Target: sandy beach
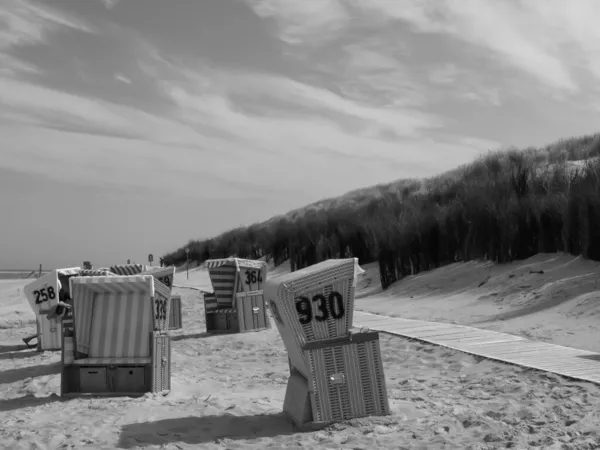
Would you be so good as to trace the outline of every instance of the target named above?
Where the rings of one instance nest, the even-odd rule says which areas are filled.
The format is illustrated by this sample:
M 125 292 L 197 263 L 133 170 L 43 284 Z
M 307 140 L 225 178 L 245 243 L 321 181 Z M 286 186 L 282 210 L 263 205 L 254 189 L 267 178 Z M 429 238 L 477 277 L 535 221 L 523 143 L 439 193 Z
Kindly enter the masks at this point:
M 286 351 L 276 330 L 225 336 L 206 336 L 199 291 L 181 287 L 173 290 L 182 296 L 184 329 L 173 332 L 172 391 L 167 397 L 148 395 L 142 398 L 60 399 L 59 392 L 60 353 L 22 349 L 20 339 L 34 332 L 33 315 L 19 293 L 24 281 L 0 281 L 0 310 L 2 318 L 0 353 L 0 440 L 2 448 L 21 449 L 115 448 L 212 449 L 317 448 L 380 449 L 499 449 L 503 448 L 588 449 L 600 447 L 597 423 L 600 417 L 600 388 L 592 384 L 569 381 L 557 376 L 490 361 L 449 350 L 382 334 L 381 343 L 392 416 L 364 418 L 333 425 L 323 430 L 299 433 L 281 412 L 288 373 Z M 597 269 L 595 264 L 560 255 L 540 255 L 534 260 L 508 266 L 455 265 L 402 281 L 384 293 L 378 292 L 376 268 L 371 266 L 360 280 L 357 307 L 412 318 L 470 324 L 518 334 L 528 332 L 535 338 L 591 349 L 600 345 L 590 341 L 594 317 L 582 313 L 592 311 L 594 283 L 575 282 Z M 176 285 L 209 289 L 208 278 L 204 269 L 193 269 L 187 281 L 185 272 L 176 274 Z M 557 304 L 530 314 L 519 315 L 514 312 L 534 304 L 544 305 L 553 300 Z M 272 277 L 287 270 L 283 266 L 271 272 Z M 511 313 L 516 316 L 502 320 L 497 316 Z M 477 287 L 489 275 L 487 283 Z

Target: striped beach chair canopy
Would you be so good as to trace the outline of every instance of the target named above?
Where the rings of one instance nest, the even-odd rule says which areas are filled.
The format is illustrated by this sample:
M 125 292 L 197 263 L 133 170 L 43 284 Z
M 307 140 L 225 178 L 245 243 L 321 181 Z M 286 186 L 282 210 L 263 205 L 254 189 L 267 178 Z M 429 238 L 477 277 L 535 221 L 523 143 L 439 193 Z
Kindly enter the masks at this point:
M 250 268 L 260 270 L 266 267 L 266 262 L 262 261 L 245 259 L 237 258 L 229 257 L 231 258 L 215 259 L 205 261 L 205 266 L 208 270 L 228 265 L 234 266 L 238 270 L 243 267 L 244 268 Z
M 82 271 L 81 267 L 73 267 L 71 268 L 65 268 L 57 269 L 57 272 L 58 276 L 74 276 L 78 275 Z
M 84 277 L 74 277 L 70 279 L 71 290 L 74 300 L 74 326 L 76 334 L 76 347 L 79 352 L 87 354 L 92 358 L 149 357 L 149 335 L 153 327 L 154 309 L 152 299 L 155 293 L 153 277 L 149 275 L 127 276 L 114 276 Z
M 124 276 L 129 275 L 136 275 L 141 273 L 147 270 L 147 266 L 140 264 L 127 264 L 123 265 L 114 265 L 110 266 L 109 270 L 114 274 Z
M 154 296 L 154 280 L 152 276 L 148 275 L 126 276 L 117 276 L 113 275 L 100 276 L 78 277 L 71 278 L 70 282 L 73 287 L 77 288 L 85 286 L 84 289 L 96 293 L 120 293 L 143 292 L 150 296 Z
M 99 268 L 101 269 L 84 269 L 80 270 L 77 276 L 87 277 L 88 276 L 118 276 L 112 272 L 108 269 L 104 268 Z
M 236 275 L 243 269 L 252 269 L 261 271 L 263 278 L 266 278 L 266 272 L 267 266 L 266 262 L 232 257 L 228 258 L 208 260 L 204 264 L 208 271 L 214 291 L 214 295 L 219 308 L 231 308 L 233 304 L 233 300 L 234 296 L 237 292 L 237 286 L 235 286 Z

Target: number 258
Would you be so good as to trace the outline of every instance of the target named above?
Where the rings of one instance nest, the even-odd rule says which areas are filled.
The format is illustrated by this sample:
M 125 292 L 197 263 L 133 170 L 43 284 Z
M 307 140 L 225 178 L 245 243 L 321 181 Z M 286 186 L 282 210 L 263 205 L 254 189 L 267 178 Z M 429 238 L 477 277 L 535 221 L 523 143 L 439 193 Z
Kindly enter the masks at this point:
M 38 290 L 34 290 L 33 293 L 35 296 L 35 303 L 38 304 L 54 299 L 56 295 L 53 287 L 51 286 L 46 288 L 42 288 Z

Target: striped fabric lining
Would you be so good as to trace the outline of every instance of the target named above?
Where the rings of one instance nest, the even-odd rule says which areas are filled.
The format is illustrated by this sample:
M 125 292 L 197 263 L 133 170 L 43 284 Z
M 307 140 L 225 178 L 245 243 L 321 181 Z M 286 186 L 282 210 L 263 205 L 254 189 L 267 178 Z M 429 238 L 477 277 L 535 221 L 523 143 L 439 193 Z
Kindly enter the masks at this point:
M 203 297 L 204 297 L 204 299 L 205 311 L 208 312 L 212 311 L 218 308 L 218 303 L 216 298 L 213 294 L 205 293 Z
M 152 306 L 147 297 L 144 293 L 107 294 L 96 294 L 94 301 L 93 320 L 91 326 L 89 349 L 89 358 L 117 358 L 150 357 L 150 333 L 152 329 Z
M 70 281 L 71 285 L 71 295 L 73 299 L 73 327 L 76 331 L 77 335 L 76 344 L 76 350 L 85 354 L 89 353 L 89 349 L 93 302 L 95 293 L 90 289 L 86 289 L 85 285 L 73 283 L 73 277 Z
M 154 282 L 155 295 L 158 294 L 165 298 L 165 299 L 169 299 L 171 294 L 171 289 L 164 284 L 162 282 L 155 279 Z
M 218 305 L 222 307 L 230 307 L 233 303 L 234 286 L 236 271 L 236 266 L 227 265 L 229 266 L 221 266 L 217 268 L 209 270 L 209 275 L 214 290 L 214 294 L 217 300 Z
M 141 316 L 130 316 L 128 325 L 123 315 L 111 317 L 111 322 L 105 327 L 109 327 L 115 319 L 119 323 L 124 323 L 135 329 L 136 324 L 147 321 L 148 333 L 152 327 L 151 304 L 149 297 L 154 296 L 153 281 L 152 276 L 128 276 L 124 277 L 114 276 L 105 277 L 73 277 L 69 279 L 71 295 L 73 300 L 73 326 L 76 336 L 76 345 L 77 351 L 86 354 L 90 354 L 90 346 L 93 341 L 92 336 L 93 329 L 102 330 L 102 324 L 98 325 L 99 321 L 106 320 L 100 316 L 96 307 L 102 301 L 98 298 L 108 295 L 133 295 L 145 299 L 144 307 L 148 311 L 145 319 Z M 116 329 L 118 336 L 124 335 L 125 324 L 121 330 L 117 324 Z M 113 355 L 101 354 L 104 357 L 121 355 Z M 126 301 L 122 306 L 127 311 Z M 97 351 L 104 351 L 104 347 L 100 347 Z M 109 328 L 105 332 L 114 333 Z M 121 311 L 115 308 L 112 313 Z M 134 350 L 139 349 L 134 343 Z M 145 356 L 143 354 L 130 356 Z M 133 344 L 127 343 L 126 347 Z M 145 341 L 149 339 L 148 334 Z

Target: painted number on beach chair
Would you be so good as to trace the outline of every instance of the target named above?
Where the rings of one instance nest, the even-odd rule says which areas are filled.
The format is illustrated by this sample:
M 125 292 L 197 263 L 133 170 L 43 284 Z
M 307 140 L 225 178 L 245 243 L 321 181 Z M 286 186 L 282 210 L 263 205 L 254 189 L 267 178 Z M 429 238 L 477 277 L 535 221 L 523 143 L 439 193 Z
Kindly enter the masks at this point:
M 245 284 L 249 285 L 257 283 L 262 283 L 262 276 L 260 271 L 256 271 L 248 270 L 244 273 L 246 277 Z
M 321 294 L 317 294 L 312 297 L 312 299 L 303 296 L 298 298 L 296 302 L 296 309 L 298 313 L 300 323 L 304 325 L 310 323 L 313 319 L 321 322 L 325 321 L 331 317 L 335 319 L 340 319 L 344 317 L 345 313 L 343 296 L 334 290 L 327 298 Z M 313 304 L 315 305 L 316 313 L 313 310 Z
M 167 316 L 166 311 L 166 300 L 162 299 L 155 299 L 156 312 L 155 315 L 156 320 L 166 320 Z
M 49 300 L 55 299 L 56 296 L 54 288 L 50 286 L 50 287 L 37 290 L 34 290 L 33 293 L 35 296 L 35 302 L 36 304 L 40 304 Z
M 168 287 L 171 287 L 170 278 L 171 277 L 166 276 L 164 277 L 158 277 L 157 279 Z

